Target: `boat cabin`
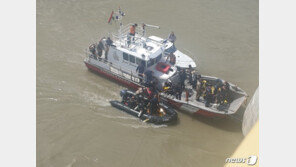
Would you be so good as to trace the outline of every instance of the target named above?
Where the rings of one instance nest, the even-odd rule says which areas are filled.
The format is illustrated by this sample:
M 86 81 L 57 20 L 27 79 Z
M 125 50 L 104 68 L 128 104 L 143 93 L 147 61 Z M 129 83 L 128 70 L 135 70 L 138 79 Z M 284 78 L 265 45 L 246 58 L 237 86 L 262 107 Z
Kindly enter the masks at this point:
M 158 86 L 162 86 L 164 82 L 165 82 L 177 72 L 177 68 L 173 65 L 169 64 L 166 60 L 166 48 L 170 48 L 174 45 L 168 42 L 164 43 L 159 41 L 155 37 L 149 38 L 144 37 L 137 34 L 133 39 L 127 35 L 123 37 L 119 38 L 115 37 L 113 43 L 109 47 L 105 45 L 107 40 L 105 37 L 101 40 L 105 47 L 103 53 L 101 57 L 96 59 L 94 56 L 90 56 L 91 61 L 98 66 L 100 66 L 102 61 L 112 64 L 112 66 L 122 72 L 130 74 L 134 76 L 138 76 L 137 67 L 142 63 L 144 63 L 146 72 L 148 70 L 153 72 L 152 74 L 158 81 L 160 85 Z

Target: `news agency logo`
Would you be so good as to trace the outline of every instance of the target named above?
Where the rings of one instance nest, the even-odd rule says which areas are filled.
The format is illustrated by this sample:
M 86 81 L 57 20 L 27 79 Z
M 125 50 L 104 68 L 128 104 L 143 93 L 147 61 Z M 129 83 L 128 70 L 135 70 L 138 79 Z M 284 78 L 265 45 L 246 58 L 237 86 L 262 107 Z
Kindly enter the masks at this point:
M 252 155 L 247 158 L 227 158 L 225 161 L 225 163 L 241 163 L 239 164 L 245 163 L 251 166 L 255 165 L 257 162 L 257 156 L 253 155 Z

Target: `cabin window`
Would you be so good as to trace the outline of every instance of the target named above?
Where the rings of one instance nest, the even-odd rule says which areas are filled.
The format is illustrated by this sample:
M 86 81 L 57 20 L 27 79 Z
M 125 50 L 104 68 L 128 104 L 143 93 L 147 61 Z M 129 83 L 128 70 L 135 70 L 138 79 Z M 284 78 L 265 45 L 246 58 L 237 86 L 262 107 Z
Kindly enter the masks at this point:
M 150 59 L 147 64 L 147 67 L 149 67 L 153 65 L 154 63 L 154 59 Z
M 176 50 L 176 48 L 173 44 L 171 47 L 165 50 L 165 52 L 170 53 L 174 53 Z
M 129 58 L 128 54 L 124 53 L 123 54 L 123 59 L 127 61 L 128 61 L 128 56 Z
M 139 65 L 141 64 L 142 60 L 137 58 L 136 59 L 136 64 Z
M 130 61 L 130 62 L 135 63 L 135 57 L 131 55 L 129 55 Z

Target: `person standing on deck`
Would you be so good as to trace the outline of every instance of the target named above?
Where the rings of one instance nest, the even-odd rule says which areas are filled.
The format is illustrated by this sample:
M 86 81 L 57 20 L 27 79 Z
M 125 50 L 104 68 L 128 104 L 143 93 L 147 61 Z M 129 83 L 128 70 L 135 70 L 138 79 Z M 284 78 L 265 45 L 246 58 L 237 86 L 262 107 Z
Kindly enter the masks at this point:
M 190 84 L 193 85 L 193 80 L 192 79 L 193 77 L 192 76 L 194 72 L 194 70 L 190 64 L 189 67 L 187 70 L 188 79 Z
M 106 41 L 106 45 L 105 58 L 107 61 L 108 57 L 107 58 L 108 55 L 109 48 L 113 43 L 113 42 L 110 38 L 109 36 Z
M 89 51 L 90 51 L 93 58 L 96 59 L 97 59 L 97 55 L 95 49 L 95 44 L 93 44 L 89 46 Z
M 102 56 L 102 52 L 105 48 L 104 49 L 104 45 L 102 41 L 103 40 L 100 40 L 98 46 L 97 44 L 97 48 L 98 56 L 101 57 Z
M 181 100 L 182 92 L 182 90 L 181 85 L 176 85 L 174 92 L 175 92 L 176 99 Z
M 135 36 L 137 24 L 135 24 L 131 26 L 130 29 L 129 34 L 132 38 L 133 41 Z
M 145 36 L 146 34 L 146 24 L 142 23 L 142 36 Z
M 201 79 L 201 75 L 199 75 L 197 76 L 196 87 L 196 99 L 198 102 L 200 97 L 202 93 L 201 87 L 202 85 L 201 81 L 202 83 Z
M 175 32 L 171 32 L 168 38 L 169 41 L 173 43 L 173 45 L 175 45 L 176 37 L 174 33 Z
M 136 70 L 137 73 L 138 71 L 138 75 L 139 77 L 140 83 L 142 83 L 144 75 L 145 67 L 145 62 L 143 61 L 141 61 L 140 66 L 139 64 Z
M 180 83 L 182 91 L 185 89 L 185 83 L 186 77 L 186 73 L 184 69 L 181 69 L 180 74 Z
M 205 98 L 205 106 L 208 107 L 211 105 L 209 104 L 213 102 L 213 93 L 210 85 L 206 87 Z

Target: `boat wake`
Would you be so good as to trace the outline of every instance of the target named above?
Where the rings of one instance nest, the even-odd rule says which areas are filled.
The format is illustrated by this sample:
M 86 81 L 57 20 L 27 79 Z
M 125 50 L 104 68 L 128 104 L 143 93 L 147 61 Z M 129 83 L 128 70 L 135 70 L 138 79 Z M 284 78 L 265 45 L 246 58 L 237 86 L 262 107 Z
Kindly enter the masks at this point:
M 101 113 L 95 113 L 98 115 L 102 116 L 106 118 L 112 119 L 116 119 L 131 120 L 136 120 L 138 119 L 134 117 L 124 116 L 114 116 Z
M 168 126 L 166 125 L 162 125 L 148 124 L 144 122 L 140 121 L 140 124 L 134 124 L 120 123 L 122 126 L 131 127 L 136 129 L 143 128 L 163 128 Z
M 94 104 L 102 107 L 106 107 L 111 106 L 109 102 L 109 99 L 107 99 L 103 97 L 97 95 L 97 94 L 90 92 L 84 91 L 82 95 L 83 99 L 86 101 L 88 102 L 86 103 Z

